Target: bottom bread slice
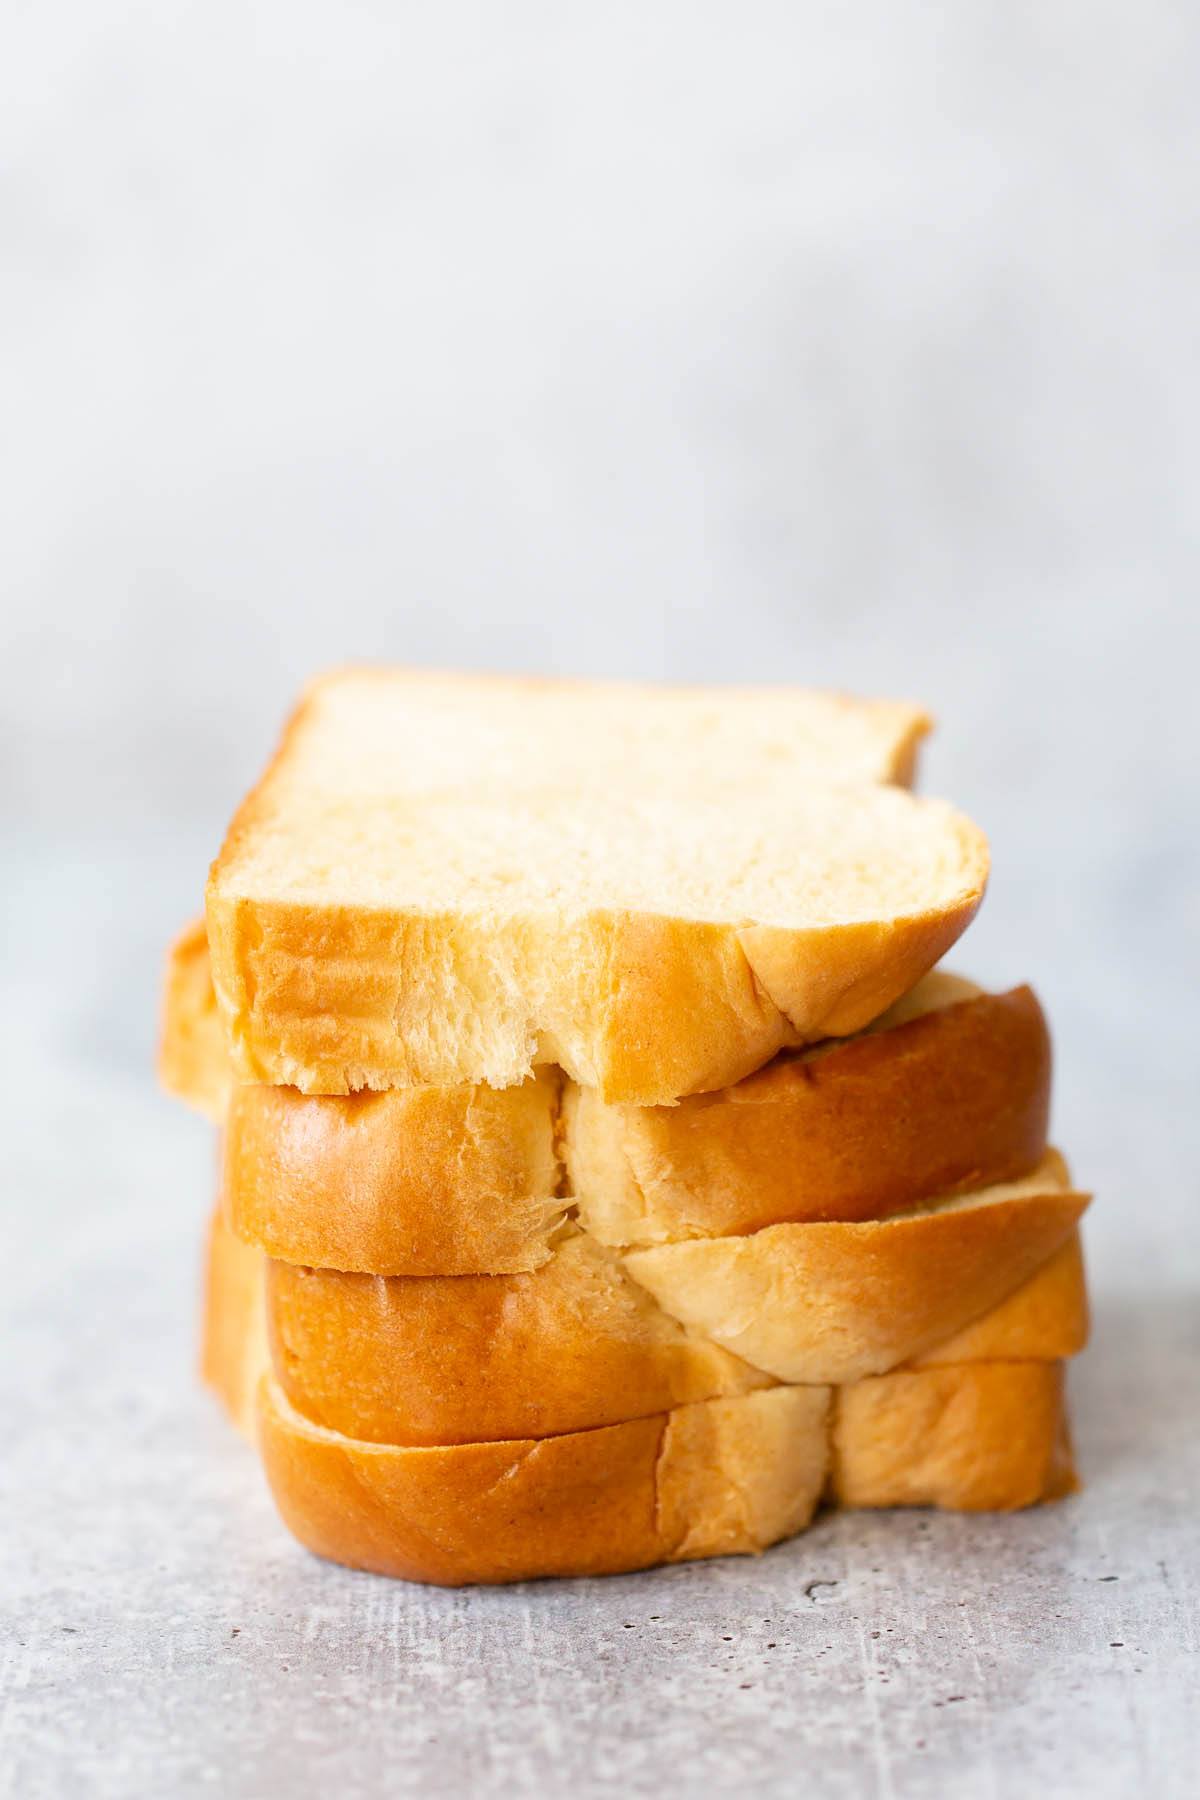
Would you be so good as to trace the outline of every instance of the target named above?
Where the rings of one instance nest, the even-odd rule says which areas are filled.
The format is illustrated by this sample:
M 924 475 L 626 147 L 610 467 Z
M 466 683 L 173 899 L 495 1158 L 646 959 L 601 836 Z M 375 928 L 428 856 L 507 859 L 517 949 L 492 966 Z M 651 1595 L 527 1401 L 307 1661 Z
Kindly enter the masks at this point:
M 256 1436 L 276 1504 L 294 1535 L 313 1552 L 354 1567 L 444 1585 L 630 1571 L 661 1562 L 757 1551 L 804 1528 L 821 1499 L 843 1506 L 931 1505 L 959 1510 L 1007 1510 L 1061 1497 L 1076 1486 L 1067 1426 L 1062 1361 L 985 1361 L 899 1370 L 839 1388 L 780 1385 L 744 1395 L 692 1403 L 629 1422 L 542 1438 L 428 1447 L 368 1443 L 325 1429 L 294 1410 L 268 1370 L 262 1253 L 217 1227 L 210 1237 L 202 1371 L 246 1436 Z
M 632 1422 L 547 1438 L 442 1447 L 393 1447 L 352 1440 L 314 1425 L 292 1409 L 275 1382 L 265 1377 L 259 1395 L 259 1446 L 269 1485 L 284 1521 L 306 1547 L 334 1561 L 392 1576 L 445 1585 L 503 1582 L 543 1576 L 608 1574 L 697 1557 L 756 1551 L 805 1527 L 819 1502 L 827 1477 L 829 1389 L 780 1387 L 733 1399 L 698 1402 Z
M 311 1423 L 292 1408 L 273 1379 L 264 1377 L 259 1393 L 258 1440 L 267 1479 L 283 1520 L 304 1546 L 333 1561 L 391 1576 L 444 1585 L 628 1572 L 655 1564 L 760 1550 L 805 1528 L 824 1493 L 836 1505 L 864 1507 L 923 1504 L 963 1510 L 1010 1510 L 1061 1497 L 1076 1486 L 1064 1413 L 1062 1364 L 984 1364 L 906 1372 L 836 1390 L 785 1385 L 747 1395 L 694 1403 L 645 1419 L 547 1438 L 438 1447 L 394 1447 L 350 1439 Z

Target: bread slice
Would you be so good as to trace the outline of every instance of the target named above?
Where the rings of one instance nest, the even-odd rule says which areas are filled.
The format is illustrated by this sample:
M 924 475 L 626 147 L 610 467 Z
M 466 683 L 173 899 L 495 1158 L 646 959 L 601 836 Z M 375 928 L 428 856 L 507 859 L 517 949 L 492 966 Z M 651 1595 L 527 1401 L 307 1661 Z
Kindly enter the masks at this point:
M 756 1552 L 808 1524 L 824 1486 L 828 1467 L 828 1390 L 778 1387 L 737 1399 L 711 1400 L 635 1421 L 557 1437 L 440 1448 L 400 1448 L 356 1441 L 315 1426 L 292 1409 L 269 1378 L 260 1389 L 259 1445 L 269 1485 L 284 1521 L 305 1547 L 337 1562 L 411 1580 L 456 1586 L 556 1575 L 596 1575 L 721 1554 Z
M 1051 1151 L 1032 1175 L 970 1195 L 944 1200 L 878 1222 L 778 1224 L 746 1237 L 690 1240 L 626 1253 L 625 1266 L 671 1316 L 782 1382 L 846 1384 L 882 1372 L 921 1355 L 999 1305 L 1067 1242 L 1089 1200 L 1071 1189 L 1063 1160 Z
M 739 1398 L 702 1402 L 653 1418 L 545 1439 L 418 1449 L 359 1442 L 316 1427 L 289 1407 L 278 1387 L 267 1379 L 260 1390 L 259 1442 L 269 1486 L 285 1523 L 305 1547 L 334 1561 L 404 1579 L 448 1585 L 625 1572 L 660 1563 L 760 1550 L 805 1528 L 825 1486 L 836 1505 L 932 1505 L 959 1510 L 1009 1510 L 1063 1497 L 1077 1488 L 1059 1365 L 1005 1363 L 904 1373 L 838 1391 L 831 1432 L 828 1389 L 783 1386 Z
M 1064 1371 L 1062 1362 L 983 1362 L 952 1367 L 894 1372 L 835 1390 L 829 1499 L 845 1507 L 935 1506 L 970 1511 L 1012 1510 L 1065 1496 L 1078 1488 L 1066 1411 Z
M 301 1415 L 351 1438 L 397 1444 L 448 1444 L 562 1434 L 649 1415 L 696 1399 L 734 1395 L 770 1385 L 770 1378 L 684 1330 L 621 1271 L 617 1257 L 580 1235 L 568 1240 L 541 1271 L 526 1277 L 389 1280 L 273 1265 L 233 1236 L 218 1215 L 211 1226 L 204 1373 L 244 1431 L 255 1384 L 269 1352 L 281 1390 Z M 917 1360 L 915 1366 L 980 1361 L 1056 1361 L 1082 1350 L 1087 1338 L 1087 1300 L 1077 1232 L 1001 1305 Z
M 916 714 L 890 715 L 880 757 L 880 712 L 801 693 L 685 693 L 377 672 L 329 676 L 311 687 L 264 778 L 239 811 L 208 882 L 207 913 L 214 982 L 238 1078 L 330 1094 L 420 1084 L 520 1084 L 538 1062 L 553 1062 L 609 1100 L 651 1105 L 739 1080 L 786 1044 L 851 1033 L 870 1022 L 938 960 L 979 907 L 988 867 L 981 833 L 951 808 L 879 783 L 909 756 Z
M 926 1199 L 1013 1179 L 1033 1169 L 1045 1151 L 1051 1074 L 1050 1041 L 1041 1009 L 1029 987 L 993 996 L 935 971 L 861 1037 L 775 1058 L 766 1068 L 719 1092 L 688 1097 L 673 1107 L 606 1106 L 591 1089 L 567 1089 L 564 1143 L 570 1189 L 582 1223 L 604 1243 L 630 1245 L 750 1233 L 777 1223 L 878 1219 Z

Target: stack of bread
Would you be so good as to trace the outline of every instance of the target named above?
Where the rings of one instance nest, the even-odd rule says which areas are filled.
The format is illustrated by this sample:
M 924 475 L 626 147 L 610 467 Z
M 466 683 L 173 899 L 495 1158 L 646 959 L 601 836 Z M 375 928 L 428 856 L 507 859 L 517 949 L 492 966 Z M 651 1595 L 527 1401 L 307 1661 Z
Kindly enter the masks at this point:
M 974 917 L 987 880 L 987 843 L 969 820 L 907 790 L 928 719 L 914 707 L 788 690 L 672 690 L 366 670 L 314 683 L 212 866 L 204 921 L 183 934 L 171 954 L 161 1068 L 167 1087 L 220 1122 L 223 1149 L 205 1298 L 203 1372 L 259 1451 L 282 1517 L 305 1546 L 348 1565 L 443 1584 L 610 1572 L 764 1547 L 805 1527 L 819 1504 L 1009 1509 L 1060 1496 L 1075 1485 L 1063 1394 L 1063 1361 L 1084 1345 L 1088 1315 L 1077 1225 L 1086 1203 L 1046 1140 L 1051 1050 L 1039 1003 L 1026 986 L 995 995 L 933 967 Z

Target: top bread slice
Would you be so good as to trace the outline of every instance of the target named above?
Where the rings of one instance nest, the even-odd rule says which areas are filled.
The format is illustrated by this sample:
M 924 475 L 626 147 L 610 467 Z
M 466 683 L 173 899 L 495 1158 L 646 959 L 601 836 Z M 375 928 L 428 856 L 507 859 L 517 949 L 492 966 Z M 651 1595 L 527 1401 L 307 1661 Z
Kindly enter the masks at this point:
M 208 882 L 207 919 L 215 988 L 239 1080 L 292 1085 L 309 1094 L 476 1081 L 503 1088 L 522 1082 L 537 1063 L 554 1062 L 606 1099 L 654 1105 L 739 1080 L 784 1047 L 859 1031 L 918 979 L 962 932 L 980 903 L 988 869 L 983 834 L 949 807 L 886 784 L 909 775 L 925 717 L 909 707 L 854 702 L 793 690 L 678 691 L 379 671 L 328 676 L 311 687 L 264 778 L 240 809 Z

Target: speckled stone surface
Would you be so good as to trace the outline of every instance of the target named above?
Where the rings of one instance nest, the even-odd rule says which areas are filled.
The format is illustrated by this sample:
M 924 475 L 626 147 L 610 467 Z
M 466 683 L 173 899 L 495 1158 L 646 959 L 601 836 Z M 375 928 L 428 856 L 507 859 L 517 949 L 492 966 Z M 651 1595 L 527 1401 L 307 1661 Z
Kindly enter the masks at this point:
M 1197 1303 L 1197 1126 L 1181 1091 L 1149 1092 L 1078 1031 L 1060 1082 L 1060 1135 L 1102 1198 L 1089 1220 L 1097 1337 L 1071 1381 L 1086 1492 L 1056 1507 L 1007 1518 L 906 1513 L 833 1516 L 757 1561 L 731 1559 L 620 1579 L 450 1593 L 399 1585 L 319 1564 L 291 1542 L 274 1518 L 254 1461 L 192 1380 L 196 1261 L 212 1166 L 208 1129 L 154 1093 L 146 1072 L 164 897 L 193 848 L 172 838 L 134 846 L 25 844 L 5 899 L 5 947 L 26 946 L 7 968 L 5 991 L 18 1009 L 41 996 L 42 1028 L 8 1072 L 2 1384 L 3 1705 L 0 1709 L 0 1791 L 23 1800 L 62 1795 L 382 1796 L 395 1793 L 888 1795 L 995 1794 L 1190 1795 L 1199 1740 L 1200 1308 Z M 79 884 L 85 875 L 91 916 L 74 940 Z

